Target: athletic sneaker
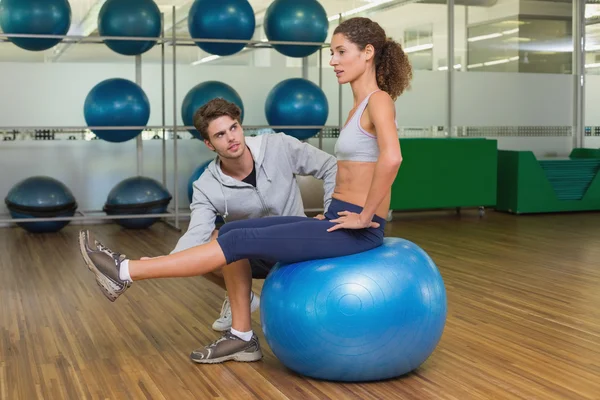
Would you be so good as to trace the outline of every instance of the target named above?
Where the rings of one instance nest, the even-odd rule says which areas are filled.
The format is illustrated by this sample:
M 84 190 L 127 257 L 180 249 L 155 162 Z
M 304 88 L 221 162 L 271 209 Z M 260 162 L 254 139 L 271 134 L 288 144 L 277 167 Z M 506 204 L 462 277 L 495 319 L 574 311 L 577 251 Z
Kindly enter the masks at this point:
M 213 323 L 212 327 L 214 330 L 223 332 L 231 329 L 232 323 L 232 319 L 231 308 L 228 296 L 226 294 L 225 300 L 222 306 L 220 317 Z M 260 297 L 251 292 L 251 313 L 255 311 L 259 308 L 260 304 Z
M 121 280 L 119 274 L 121 263 L 125 259 L 125 255 L 114 252 L 100 242 L 96 240 L 91 232 L 87 230 L 82 230 L 79 234 L 79 243 L 82 256 L 87 265 L 89 270 L 95 274 L 97 284 L 99 285 L 104 295 L 112 302 L 113 302 L 130 287 L 131 282 Z
M 190 356 L 191 360 L 197 363 L 205 363 L 209 364 L 225 362 L 230 360 L 242 362 L 252 362 L 262 359 L 262 353 L 258 338 L 255 333 L 249 341 L 245 341 L 234 335 L 229 330 L 224 333 L 222 337 L 203 348 L 193 351 Z

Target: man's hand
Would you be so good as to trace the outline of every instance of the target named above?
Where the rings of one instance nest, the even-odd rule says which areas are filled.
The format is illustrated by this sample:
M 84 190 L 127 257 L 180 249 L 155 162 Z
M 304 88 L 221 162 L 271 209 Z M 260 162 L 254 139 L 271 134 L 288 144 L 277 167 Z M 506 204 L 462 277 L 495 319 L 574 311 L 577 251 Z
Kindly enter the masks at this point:
M 360 214 L 352 212 L 346 211 L 342 211 L 337 214 L 341 217 L 330 221 L 337 224 L 327 230 L 328 232 L 332 232 L 338 229 L 362 229 L 371 227 L 372 228 L 378 228 L 381 224 L 363 219 L 365 218 Z
M 319 214 L 314 217 L 312 217 L 319 220 L 323 220 L 327 218 L 322 214 Z

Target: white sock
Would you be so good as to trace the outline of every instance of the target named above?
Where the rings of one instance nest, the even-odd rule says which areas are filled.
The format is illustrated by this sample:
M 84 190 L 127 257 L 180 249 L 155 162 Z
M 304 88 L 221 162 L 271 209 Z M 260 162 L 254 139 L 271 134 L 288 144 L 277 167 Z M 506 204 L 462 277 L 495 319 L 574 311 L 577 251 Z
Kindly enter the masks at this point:
M 231 331 L 232 334 L 245 341 L 250 341 L 253 335 L 253 331 L 251 330 L 247 332 L 241 332 L 236 330 L 232 328 Z
M 120 265 L 119 276 L 120 280 L 132 282 L 129 271 L 129 263 L 128 265 L 129 260 L 125 259 L 127 260 L 122 261 Z

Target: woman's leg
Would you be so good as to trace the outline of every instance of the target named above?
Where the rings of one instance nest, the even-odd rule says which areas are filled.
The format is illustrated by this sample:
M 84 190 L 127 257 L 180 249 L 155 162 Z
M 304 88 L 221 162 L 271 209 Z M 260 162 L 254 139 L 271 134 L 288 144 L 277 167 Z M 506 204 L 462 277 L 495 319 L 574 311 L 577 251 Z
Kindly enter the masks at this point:
M 268 227 L 281 226 L 299 222 L 318 221 L 307 217 L 287 216 L 276 216 L 256 219 L 242 220 L 224 224 L 220 229 L 217 236 L 217 240 L 182 251 L 165 257 L 161 257 L 160 262 L 148 262 L 154 260 L 129 260 L 129 271 L 132 281 L 169 277 L 185 277 L 203 275 L 221 268 L 227 265 L 221 246 L 217 242 L 219 237 L 226 235 L 230 232 L 245 229 L 263 229 Z M 246 257 L 242 257 L 230 262 L 240 261 Z M 167 266 L 163 266 L 163 262 L 168 262 Z M 172 257 L 177 255 L 181 257 Z
M 92 232 L 88 230 L 81 230 L 79 237 L 80 251 L 89 269 L 95 274 L 97 282 L 108 299 L 114 301 L 129 287 L 134 280 L 167 277 L 183 277 L 203 275 L 221 268 L 227 264 L 219 243 L 214 241 L 173 254 L 141 260 L 128 260 L 121 254 L 109 248 L 95 238 Z M 270 217 L 258 219 L 242 221 L 227 224 L 221 230 L 229 231 L 242 223 L 246 226 L 252 226 L 251 220 L 257 226 L 264 226 L 268 224 L 282 224 L 300 220 L 311 220 L 305 217 Z
M 288 263 L 314 259 L 341 256 L 361 252 L 380 245 L 383 239 L 383 223 L 379 229 L 372 228 L 357 230 L 342 229 L 331 232 L 326 231 L 334 224 L 329 221 L 310 218 L 278 217 L 271 217 L 260 219 L 242 221 L 245 228 L 233 229 L 219 236 L 217 240 L 170 255 L 146 260 L 127 260 L 121 255 L 109 249 L 94 239 L 89 231 L 82 231 L 80 235 L 81 252 L 88 266 L 96 275 L 98 283 L 103 287 L 107 296 L 113 301 L 129 287 L 132 281 L 144 279 L 203 275 L 237 261 L 250 258 L 284 262 Z M 260 227 L 250 227 L 254 224 Z

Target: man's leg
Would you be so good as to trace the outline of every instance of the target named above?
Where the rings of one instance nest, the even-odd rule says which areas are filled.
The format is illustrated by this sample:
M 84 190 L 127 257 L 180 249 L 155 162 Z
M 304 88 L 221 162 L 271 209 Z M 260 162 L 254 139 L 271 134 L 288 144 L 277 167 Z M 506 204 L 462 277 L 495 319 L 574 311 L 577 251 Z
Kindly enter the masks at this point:
M 252 276 L 249 260 L 241 260 L 227 265 L 222 270 L 226 285 L 232 313 L 232 332 L 237 335 L 244 332 L 249 332 L 252 330 L 251 323 L 251 318 L 250 297 L 252 286 Z M 250 337 L 241 337 L 247 341 Z
M 262 357 L 259 340 L 251 328 L 251 313 L 250 300 L 252 280 L 252 275 L 249 260 L 240 260 L 227 265 L 222 270 L 228 292 L 232 318 L 231 330 L 226 331 L 220 339 L 202 348 L 193 351 L 190 357 L 196 363 L 217 363 L 229 360 L 242 361 L 259 361 Z
M 212 324 L 212 329 L 216 331 L 224 332 L 232 328 L 232 315 L 231 306 L 228 294 L 226 294 L 225 299 L 222 305 L 220 315 Z M 259 309 L 260 303 L 260 296 L 252 291 L 250 293 L 250 310 L 252 314 Z M 254 259 L 250 263 L 250 267 L 252 271 L 252 279 L 264 279 L 263 273 L 256 274 L 256 269 Z M 222 270 L 214 271 L 214 275 L 221 277 L 219 278 L 210 278 L 211 281 L 219 279 L 222 283 L 225 290 L 227 290 L 225 286 L 225 279 L 224 281 Z

